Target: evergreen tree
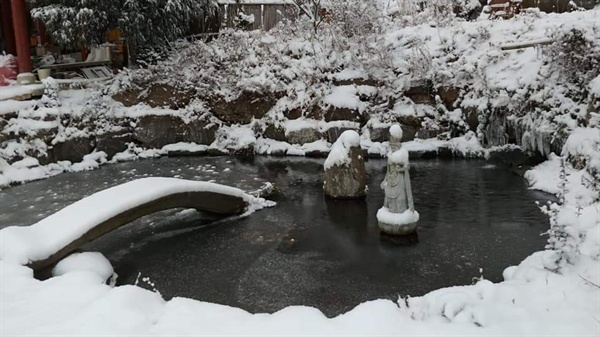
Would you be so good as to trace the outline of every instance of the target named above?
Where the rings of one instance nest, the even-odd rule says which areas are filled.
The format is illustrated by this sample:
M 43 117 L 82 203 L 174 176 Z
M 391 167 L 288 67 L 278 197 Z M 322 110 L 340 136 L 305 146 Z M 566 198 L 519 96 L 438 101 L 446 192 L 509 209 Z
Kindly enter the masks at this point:
M 111 28 L 120 28 L 133 49 L 164 46 L 168 42 L 183 36 L 189 31 L 191 23 L 198 18 L 216 16 L 218 9 L 215 0 L 34 0 L 32 4 L 32 17 L 40 20 L 45 24 L 50 35 L 55 42 L 61 45 L 75 44 L 80 43 L 90 45 L 99 44 L 105 40 L 106 32 Z

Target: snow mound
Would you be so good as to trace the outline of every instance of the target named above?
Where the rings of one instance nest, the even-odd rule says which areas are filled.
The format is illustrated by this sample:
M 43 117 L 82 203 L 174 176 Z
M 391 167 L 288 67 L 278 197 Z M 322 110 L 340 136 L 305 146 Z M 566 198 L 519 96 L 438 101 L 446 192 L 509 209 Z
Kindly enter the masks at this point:
M 538 165 L 534 168 L 525 172 L 524 178 L 528 181 L 531 189 L 543 191 L 557 196 L 561 192 L 560 185 L 561 180 L 559 175 L 561 164 L 560 158 L 554 154 L 550 154 L 549 160 Z
M 30 157 L 27 157 L 23 159 L 18 161 L 17 161 L 12 164 L 13 167 L 18 169 L 35 167 L 40 165 L 38 159 Z
M 330 153 L 327 158 L 324 164 L 325 171 L 326 170 L 334 166 L 349 165 L 351 160 L 350 155 L 350 148 L 355 147 L 360 147 L 360 136 L 356 131 L 348 130 L 343 132 L 338 139 L 331 148 Z
M 113 276 L 114 270 L 111 264 L 106 257 L 104 257 L 101 253 L 95 252 L 83 252 L 81 253 L 75 253 L 60 261 L 54 268 L 52 272 L 52 276 L 60 276 L 72 272 L 84 271 L 93 273 L 99 276 L 104 282 Z

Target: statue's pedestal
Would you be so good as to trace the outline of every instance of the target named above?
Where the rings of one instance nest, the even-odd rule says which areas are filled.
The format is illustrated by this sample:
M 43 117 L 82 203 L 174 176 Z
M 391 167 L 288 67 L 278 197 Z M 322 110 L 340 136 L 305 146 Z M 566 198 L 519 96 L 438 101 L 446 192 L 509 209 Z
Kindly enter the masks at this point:
M 377 213 L 378 225 L 381 231 L 385 234 L 399 236 L 410 235 L 416 233 L 417 223 L 420 217 L 418 212 L 414 210 L 407 210 L 402 213 L 391 213 L 386 207 L 382 207 Z

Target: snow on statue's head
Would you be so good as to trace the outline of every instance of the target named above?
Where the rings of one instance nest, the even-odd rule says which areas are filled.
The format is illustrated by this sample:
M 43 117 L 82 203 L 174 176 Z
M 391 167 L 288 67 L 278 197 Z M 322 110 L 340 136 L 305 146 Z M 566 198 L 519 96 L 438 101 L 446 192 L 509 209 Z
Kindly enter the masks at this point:
M 401 127 L 397 124 L 394 125 L 390 127 L 390 147 L 392 152 L 394 152 L 400 149 L 401 147 L 401 141 L 403 136 L 403 132 Z

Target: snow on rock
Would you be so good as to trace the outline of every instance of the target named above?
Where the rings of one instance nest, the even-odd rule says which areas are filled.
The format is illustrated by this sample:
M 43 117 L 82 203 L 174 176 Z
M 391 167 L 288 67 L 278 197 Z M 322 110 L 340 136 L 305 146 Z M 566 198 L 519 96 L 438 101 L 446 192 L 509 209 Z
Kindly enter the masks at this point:
M 417 139 L 403 143 L 403 148 L 411 152 L 419 152 L 436 151 L 441 148 L 447 145 L 446 141 L 436 139 L 435 137 L 430 139 Z
M 345 69 L 335 74 L 331 77 L 339 81 L 349 80 L 356 79 L 365 78 L 367 75 L 364 71 L 356 69 L 345 68 Z
M 106 257 L 104 257 L 101 253 L 95 252 L 83 252 L 81 253 L 75 253 L 70 255 L 62 260 L 53 268 L 52 273 L 53 276 L 61 276 L 71 272 L 79 272 L 84 271 L 93 273 L 99 276 L 103 283 L 113 276 L 114 270 L 111 264 Z
M 229 127 L 225 126 L 220 129 L 217 134 L 217 139 L 211 146 L 212 148 L 216 148 L 226 152 L 229 150 L 239 150 L 255 146 L 257 139 L 254 132 L 251 128 L 238 125 L 233 125 Z
M 351 121 L 339 120 L 341 121 L 321 122 L 318 124 L 320 131 L 325 132 L 333 128 L 350 129 L 359 130 L 360 128 L 360 123 Z
M 293 147 L 288 149 L 286 153 L 287 155 L 292 156 L 305 156 L 306 152 L 297 146 L 295 146 Z
M 193 143 L 178 142 L 180 143 L 165 145 L 161 150 L 168 153 L 169 152 L 179 152 L 200 153 L 205 152 L 210 148 L 206 145 L 200 145 Z
M 329 154 L 324 164 L 324 169 L 327 170 L 332 167 L 335 166 L 349 165 L 351 161 L 350 152 L 350 148 L 355 147 L 360 147 L 360 136 L 356 131 L 348 130 L 344 131 L 337 141 L 332 146 Z
M 419 221 L 420 215 L 416 210 L 411 210 L 409 209 L 402 213 L 393 213 L 389 211 L 387 207 L 383 207 L 378 210 L 377 214 L 377 218 L 379 222 L 389 225 L 401 226 L 406 225 L 413 224 Z
M 81 162 L 73 164 L 67 168 L 68 171 L 73 172 L 77 172 L 93 170 L 99 168 L 103 164 L 107 162 L 107 153 L 100 151 L 98 152 L 94 152 L 90 154 L 84 156 Z
M 464 158 L 481 158 L 485 156 L 485 151 L 475 133 L 470 131 L 463 136 L 454 138 L 449 141 L 449 148 L 456 154 L 460 154 Z
M 301 119 L 291 120 L 287 120 L 284 125 L 285 129 L 286 136 L 289 136 L 290 132 L 299 131 L 305 129 L 319 129 L 319 122 L 314 120 L 303 118 L 299 118 Z
M 0 230 L 0 260 L 23 264 L 47 258 L 87 232 L 92 228 L 106 220 L 129 209 L 171 194 L 196 191 L 203 191 L 229 195 L 241 198 L 248 203 L 248 213 L 273 204 L 262 199 L 253 197 L 236 188 L 207 182 L 191 181 L 172 178 L 143 178 L 101 191 L 72 204 L 33 225 L 25 227 L 8 227 Z
M 0 101 L 3 101 L 11 99 L 22 96 L 30 95 L 36 92 L 43 91 L 43 84 L 31 84 L 29 85 L 20 85 L 4 86 L 0 86 Z M 5 103 L 0 104 L 1 105 Z
M 128 147 L 125 151 L 117 153 L 113 157 L 110 161 L 110 163 L 124 162 L 129 161 L 134 161 L 138 159 L 142 159 L 157 158 L 167 154 L 167 152 L 162 149 L 144 149 L 140 147 L 136 146 L 131 142 Z
M 352 85 L 346 85 L 342 86 L 338 86 L 333 88 L 331 93 L 323 98 L 324 103 L 334 106 L 334 107 L 351 109 L 360 111 L 361 113 L 366 108 L 367 104 L 361 101 L 358 95 L 358 90 L 356 86 Z
M 329 152 L 331 148 L 331 144 L 326 141 L 327 140 L 321 139 L 316 141 L 309 143 L 304 144 L 300 146 L 300 150 L 306 152 L 304 153 L 315 152 L 327 153 Z
M 8 100 L 4 100 L 0 105 L 0 116 L 4 115 L 5 114 L 17 112 L 27 110 L 32 108 L 36 105 L 36 101 L 32 100 L 24 101 Z
M 388 153 L 389 149 L 389 145 L 388 142 L 383 143 L 377 142 L 372 142 L 369 146 L 365 146 L 368 148 L 367 152 L 369 155 L 376 156 L 384 156 Z
M 557 195 L 561 193 L 559 171 L 560 173 L 561 162 L 561 158 L 551 153 L 549 160 L 546 161 L 538 165 L 533 169 L 526 172 L 524 176 L 527 180 L 531 189 L 543 191 L 552 194 Z
M 65 172 L 65 167 L 64 163 L 54 163 L 43 166 L 25 167 L 16 167 L 14 165 L 0 165 L 0 189 L 15 183 L 20 183 L 43 179 L 57 175 L 61 173 Z
M 59 127 L 59 121 L 55 120 L 47 121 L 34 119 L 24 118 L 20 118 L 18 119 L 13 119 L 9 120 L 6 126 L 4 127 L 3 132 L 6 133 L 22 134 L 35 135 L 37 131 L 47 129 L 51 129 Z
M 256 154 L 269 155 L 286 155 L 291 145 L 286 142 L 278 141 L 270 139 L 264 138 L 257 139 L 256 148 Z
M 34 166 L 39 166 L 39 160 L 35 158 L 29 157 L 24 158 L 24 159 L 17 161 L 12 164 L 13 167 L 18 169 L 36 167 Z

